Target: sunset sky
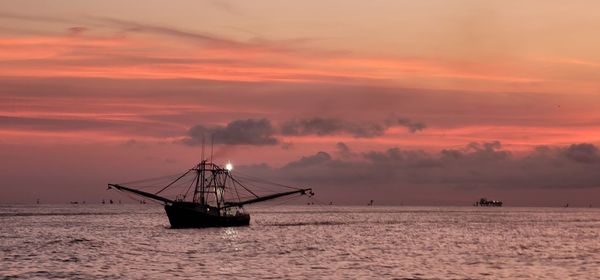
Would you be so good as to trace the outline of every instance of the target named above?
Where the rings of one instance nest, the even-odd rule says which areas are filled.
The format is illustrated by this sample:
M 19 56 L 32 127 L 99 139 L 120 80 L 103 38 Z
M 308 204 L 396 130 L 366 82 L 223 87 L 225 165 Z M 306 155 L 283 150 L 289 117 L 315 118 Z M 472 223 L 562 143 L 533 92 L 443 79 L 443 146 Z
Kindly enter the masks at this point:
M 564 204 L 600 206 L 600 41 L 600 4 L 596 1 L 213 1 L 20 1 L 0 1 L 0 203 L 13 203 L 87 201 L 95 204 L 103 198 L 121 199 L 118 193 L 106 191 L 106 184 L 172 173 L 187 169 L 200 160 L 202 134 L 215 136 L 215 162 L 232 162 L 240 172 L 253 173 L 293 185 L 313 187 L 319 199 L 340 204 L 365 204 L 371 199 L 383 205 L 467 205 L 481 197 L 503 199 L 507 205 L 559 206 Z

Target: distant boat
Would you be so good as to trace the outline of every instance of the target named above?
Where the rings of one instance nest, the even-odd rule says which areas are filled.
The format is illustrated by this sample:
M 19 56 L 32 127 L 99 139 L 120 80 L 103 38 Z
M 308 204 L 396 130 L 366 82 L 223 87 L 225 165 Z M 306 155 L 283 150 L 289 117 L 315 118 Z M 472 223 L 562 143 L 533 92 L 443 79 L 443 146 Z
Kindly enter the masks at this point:
M 147 192 L 120 184 L 108 184 L 108 188 L 128 192 L 163 203 L 167 215 L 172 228 L 193 228 L 214 227 L 247 226 L 250 222 L 250 215 L 244 211 L 242 206 L 296 194 L 313 196 L 312 188 L 295 188 L 262 180 L 251 176 L 252 183 L 269 183 L 276 186 L 288 188 L 293 190 L 260 196 L 248 188 L 232 175 L 232 165 L 228 164 L 223 168 L 206 160 L 202 160 L 201 162 L 154 193 Z M 173 199 L 158 195 L 167 189 L 182 185 L 186 186 L 190 185 L 184 193 Z M 193 193 L 187 194 L 193 186 Z
M 501 207 L 503 204 L 503 202 L 498 200 L 488 200 L 485 198 L 481 198 L 480 200 L 475 202 L 474 205 L 475 206 L 488 207 Z

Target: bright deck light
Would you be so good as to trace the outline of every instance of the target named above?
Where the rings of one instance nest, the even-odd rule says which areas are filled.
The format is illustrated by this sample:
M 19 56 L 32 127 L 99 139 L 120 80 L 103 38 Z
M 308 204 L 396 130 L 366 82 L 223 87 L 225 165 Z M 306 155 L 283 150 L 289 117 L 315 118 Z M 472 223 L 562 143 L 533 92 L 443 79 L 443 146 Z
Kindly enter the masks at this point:
M 231 163 L 227 163 L 225 166 L 225 169 L 229 171 L 232 171 L 233 169 L 233 165 Z

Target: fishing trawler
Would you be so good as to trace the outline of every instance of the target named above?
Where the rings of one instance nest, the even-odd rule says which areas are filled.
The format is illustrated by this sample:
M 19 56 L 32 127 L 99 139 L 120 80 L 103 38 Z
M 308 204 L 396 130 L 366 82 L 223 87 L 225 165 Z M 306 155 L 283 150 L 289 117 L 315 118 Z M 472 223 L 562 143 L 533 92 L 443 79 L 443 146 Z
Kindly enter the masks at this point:
M 502 207 L 503 203 L 502 201 L 498 200 L 487 200 L 486 198 L 482 198 L 478 201 L 474 202 L 473 206 L 488 207 Z
M 251 176 L 232 176 L 233 166 L 229 163 L 223 168 L 207 160 L 203 160 L 173 180 L 154 193 L 141 190 L 139 188 L 151 188 L 156 185 L 145 186 L 137 188 L 131 187 L 131 184 L 147 184 L 151 181 L 164 179 L 165 177 L 120 184 L 108 184 L 108 189 L 114 189 L 132 194 L 156 201 L 163 204 L 169 221 L 172 228 L 192 228 L 246 226 L 250 224 L 250 215 L 244 211 L 243 206 L 287 196 L 298 195 L 305 195 L 310 196 L 314 195 L 311 188 L 295 188 L 272 182 Z M 290 189 L 287 191 L 260 195 L 246 186 L 241 178 L 251 183 L 255 187 L 261 183 Z M 162 194 L 172 189 L 184 189 L 185 192 L 177 194 L 174 200 Z

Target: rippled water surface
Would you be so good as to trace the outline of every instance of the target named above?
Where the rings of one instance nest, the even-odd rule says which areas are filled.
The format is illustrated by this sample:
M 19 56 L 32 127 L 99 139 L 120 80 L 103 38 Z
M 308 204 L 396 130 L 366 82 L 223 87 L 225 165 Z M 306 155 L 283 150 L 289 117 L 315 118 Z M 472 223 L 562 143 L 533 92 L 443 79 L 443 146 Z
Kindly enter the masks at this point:
M 390 207 L 286 206 L 249 208 L 252 218 L 251 226 L 238 228 L 191 229 L 169 229 L 166 216 L 160 206 L 141 205 L 0 205 L 0 278 L 128 279 L 160 278 L 231 279 L 241 278 L 256 279 L 474 279 L 600 279 L 600 210 L 591 208 L 466 208 Z

